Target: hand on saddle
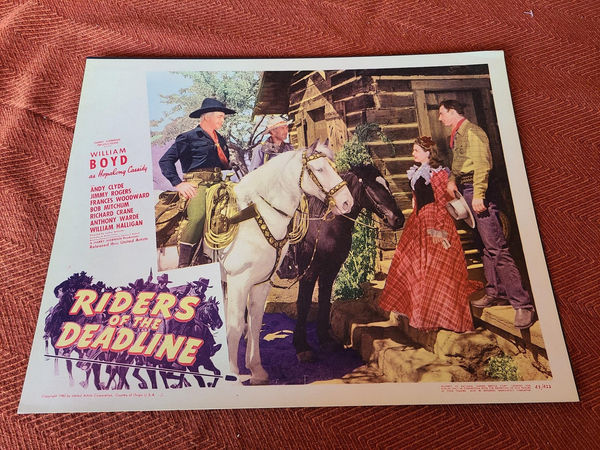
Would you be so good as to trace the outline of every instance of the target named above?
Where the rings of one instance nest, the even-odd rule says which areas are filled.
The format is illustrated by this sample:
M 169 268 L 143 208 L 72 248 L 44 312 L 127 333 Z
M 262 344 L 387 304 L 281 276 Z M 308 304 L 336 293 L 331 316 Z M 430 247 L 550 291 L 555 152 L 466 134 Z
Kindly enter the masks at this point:
M 181 194 L 184 198 L 189 199 L 193 198 L 196 194 L 197 190 L 196 189 L 193 185 L 189 183 L 184 181 L 175 186 L 175 190 Z

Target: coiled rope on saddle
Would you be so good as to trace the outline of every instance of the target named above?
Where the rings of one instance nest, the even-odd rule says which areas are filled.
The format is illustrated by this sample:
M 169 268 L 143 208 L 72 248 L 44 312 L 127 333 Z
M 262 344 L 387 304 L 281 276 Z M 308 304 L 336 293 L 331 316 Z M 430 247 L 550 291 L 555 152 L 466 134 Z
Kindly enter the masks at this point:
M 288 235 L 289 240 L 290 244 L 295 244 L 303 240 L 307 233 L 309 225 L 308 201 L 304 193 L 301 198 L 300 204 L 294 215 L 292 219 L 292 229 Z
M 237 234 L 240 222 L 250 219 L 255 218 L 263 235 L 272 247 L 276 249 L 278 256 L 281 249 L 288 241 L 292 244 L 299 242 L 304 238 L 308 230 L 308 202 L 305 196 L 302 196 L 299 207 L 295 212 L 290 224 L 287 235 L 282 240 L 276 240 L 272 235 L 266 224 L 254 204 L 242 210 L 239 209 L 232 182 L 222 182 L 208 188 L 206 196 L 206 217 L 204 234 L 207 245 L 214 250 L 221 250 L 231 244 Z
M 240 212 L 237 202 L 237 199 L 231 182 L 221 182 L 208 188 L 206 195 L 206 216 L 204 234 L 206 243 L 212 250 L 220 250 L 228 246 L 233 240 L 237 234 L 239 226 L 239 222 L 232 223 L 230 218 L 236 215 Z

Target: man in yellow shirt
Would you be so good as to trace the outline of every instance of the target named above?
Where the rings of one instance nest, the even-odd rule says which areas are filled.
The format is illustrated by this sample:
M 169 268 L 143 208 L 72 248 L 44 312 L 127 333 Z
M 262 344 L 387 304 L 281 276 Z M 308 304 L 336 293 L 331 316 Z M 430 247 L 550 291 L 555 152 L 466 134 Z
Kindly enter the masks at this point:
M 498 207 L 487 197 L 489 173 L 492 168 L 492 159 L 487 135 L 481 128 L 464 118 L 464 106 L 455 100 L 443 100 L 439 107 L 439 119 L 444 125 L 452 128 L 450 144 L 453 154 L 451 173 L 448 183 L 448 191 L 453 198 L 456 191 L 461 192 L 472 211 L 476 223 L 476 227 L 483 244 L 483 264 L 487 283 L 482 297 L 471 302 L 474 307 L 483 308 L 509 302 L 516 311 L 514 324 L 516 328 L 523 329 L 529 328 L 535 322 L 535 312 L 529 293 L 523 288 L 521 276 L 511 255 L 500 224 Z

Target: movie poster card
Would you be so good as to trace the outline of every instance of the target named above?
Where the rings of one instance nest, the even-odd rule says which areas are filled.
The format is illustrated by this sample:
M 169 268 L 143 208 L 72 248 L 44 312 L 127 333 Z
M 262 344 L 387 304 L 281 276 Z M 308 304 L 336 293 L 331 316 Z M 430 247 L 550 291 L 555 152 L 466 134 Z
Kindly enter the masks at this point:
M 538 231 L 512 106 L 502 51 L 451 54 L 317 59 L 87 59 L 76 126 L 56 233 L 18 413 L 361 405 L 539 402 L 578 401 Z M 337 159 L 364 127 L 375 124 L 375 134 L 361 141 L 406 219 L 413 213 L 406 172 L 413 163 L 412 146 L 416 136 L 431 135 L 447 165 L 452 160 L 448 129 L 439 122 L 439 102 L 450 98 L 465 105 L 465 117 L 486 130 L 503 208 L 502 221 L 525 286 L 533 298 L 537 314 L 535 324 L 525 331 L 511 327 L 515 312 L 510 305 L 472 310 L 477 329 L 470 333 L 415 330 L 404 320 L 392 325 L 377 305 L 401 230 L 382 229 L 376 244 L 375 272 L 356 299 L 343 298 L 339 274 L 329 316 L 336 347 L 321 350 L 314 321 L 317 307 L 315 294 L 307 328 L 308 342 L 317 351 L 315 360 L 300 362 L 294 343 L 297 286 L 291 288 L 265 263 L 265 274 L 284 286 L 270 287 L 257 344 L 269 382 L 254 386 L 247 366 L 254 345 L 250 335 L 239 340 L 238 373 L 233 373 L 228 354 L 226 303 L 233 277 L 215 253 L 213 263 L 177 268 L 177 244 L 157 246 L 155 206 L 162 191 L 173 191 L 158 162 L 178 136 L 199 124 L 188 117 L 207 97 L 216 98 L 237 111 L 226 118 L 221 134 L 226 137 L 235 170 L 228 174 L 234 184 L 246 178 L 255 147 L 269 141 L 268 117 L 277 116 L 289 123 L 287 142 L 296 149 L 308 147 L 315 139 L 326 139 Z M 482 288 L 485 279 L 475 234 L 457 222 L 470 281 Z M 276 156 L 257 171 L 265 177 L 275 177 Z M 243 256 L 254 257 L 249 245 Z

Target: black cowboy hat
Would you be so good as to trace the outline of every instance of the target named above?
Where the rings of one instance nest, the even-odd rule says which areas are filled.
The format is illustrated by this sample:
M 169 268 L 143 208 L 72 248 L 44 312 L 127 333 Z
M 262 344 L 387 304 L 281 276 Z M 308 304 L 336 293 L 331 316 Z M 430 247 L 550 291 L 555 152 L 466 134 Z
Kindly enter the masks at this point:
M 201 108 L 194 111 L 188 116 L 191 118 L 197 118 L 206 113 L 216 111 L 223 112 L 226 114 L 235 114 L 236 111 L 228 108 L 221 102 L 213 98 L 205 98 L 202 103 Z
M 203 287 L 212 288 L 212 285 L 209 285 L 209 279 L 203 278 L 199 278 L 198 281 L 194 281 L 193 284 L 197 287 Z
M 160 283 L 164 283 L 166 284 L 171 283 L 173 282 L 169 280 L 169 277 L 167 273 L 160 275 L 157 277 L 157 281 Z

